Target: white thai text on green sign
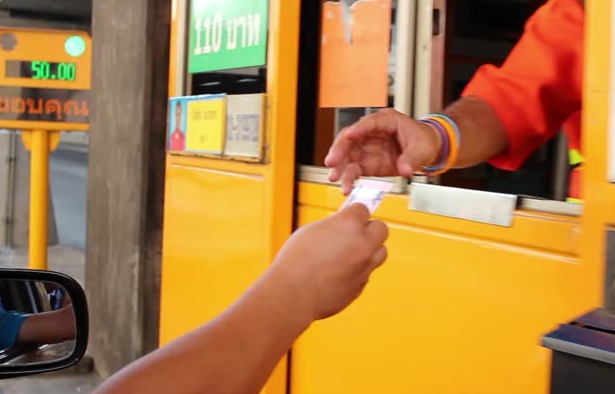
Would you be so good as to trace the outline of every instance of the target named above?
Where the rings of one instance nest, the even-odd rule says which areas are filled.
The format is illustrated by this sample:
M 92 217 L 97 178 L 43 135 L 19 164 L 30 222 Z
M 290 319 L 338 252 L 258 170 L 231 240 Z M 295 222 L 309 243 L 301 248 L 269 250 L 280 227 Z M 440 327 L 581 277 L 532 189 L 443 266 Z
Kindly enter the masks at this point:
M 262 66 L 266 64 L 267 46 L 268 14 L 268 0 L 191 0 L 189 55 L 189 73 L 196 73 L 250 67 Z

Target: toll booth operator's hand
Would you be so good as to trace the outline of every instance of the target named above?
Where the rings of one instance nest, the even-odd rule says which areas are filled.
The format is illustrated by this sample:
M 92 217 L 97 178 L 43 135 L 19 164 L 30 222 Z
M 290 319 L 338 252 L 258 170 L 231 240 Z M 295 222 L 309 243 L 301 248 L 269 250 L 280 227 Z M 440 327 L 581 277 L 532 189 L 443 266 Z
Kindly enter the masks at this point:
M 290 348 L 297 337 L 316 320 L 329 317 L 342 311 L 362 292 L 374 270 L 384 263 L 388 254 L 384 244 L 388 236 L 388 229 L 382 222 L 370 221 L 369 212 L 363 205 L 353 204 L 325 219 L 302 228 L 288 240 L 267 272 L 232 306 L 212 321 L 132 364 L 111 378 L 94 393 L 98 394 L 172 392 L 176 394 L 211 393 L 238 394 L 255 394 L 259 392 L 277 363 Z
M 437 161 L 442 149 L 442 139 L 438 132 L 431 126 L 391 109 L 384 109 L 364 117 L 356 123 L 342 130 L 333 144 L 325 160 L 325 165 L 331 169 L 330 180 L 334 182 L 341 180 L 343 193 L 347 195 L 352 189 L 353 182 L 361 176 L 397 176 L 410 177 L 424 166 L 432 166 Z M 503 126 L 493 109 L 484 101 L 477 97 L 464 97 L 448 108 L 444 114 L 455 121 L 462 133 L 463 137 L 454 166 L 460 168 L 472 166 L 488 160 L 507 148 L 509 141 Z

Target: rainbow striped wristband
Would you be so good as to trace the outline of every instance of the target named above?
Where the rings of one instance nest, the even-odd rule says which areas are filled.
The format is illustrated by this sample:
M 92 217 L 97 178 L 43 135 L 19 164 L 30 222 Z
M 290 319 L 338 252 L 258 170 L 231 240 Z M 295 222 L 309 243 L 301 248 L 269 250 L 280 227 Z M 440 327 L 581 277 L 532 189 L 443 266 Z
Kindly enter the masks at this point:
M 450 168 L 456 160 L 461 140 L 461 134 L 458 126 L 450 117 L 440 114 L 429 114 L 419 119 L 419 121 L 432 127 L 442 136 L 442 146 L 436 162 L 437 164 L 433 166 L 423 166 L 422 168 L 427 174 L 440 173 L 444 172 Z
M 442 114 L 429 114 L 424 117 L 421 119 L 437 118 L 443 120 L 451 126 L 455 132 L 457 139 L 458 146 L 462 145 L 461 144 L 461 134 L 459 129 L 455 121 L 454 121 L 449 117 Z
M 448 135 L 444 129 L 441 124 L 428 118 L 418 120 L 421 122 L 428 125 L 440 134 L 442 144 L 440 152 L 434 166 L 422 166 L 422 169 L 427 172 L 435 172 L 441 170 L 446 164 L 447 159 L 449 154 L 450 146 L 450 141 Z

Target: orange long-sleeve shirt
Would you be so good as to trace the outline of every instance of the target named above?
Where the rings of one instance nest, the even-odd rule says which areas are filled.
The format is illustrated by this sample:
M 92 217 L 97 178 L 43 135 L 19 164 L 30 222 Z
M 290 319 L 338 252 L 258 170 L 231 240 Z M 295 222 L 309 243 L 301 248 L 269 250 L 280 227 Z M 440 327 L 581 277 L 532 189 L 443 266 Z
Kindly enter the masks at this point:
M 487 102 L 495 111 L 503 125 L 509 140 L 508 150 L 490 160 L 491 164 L 502 169 L 515 170 L 538 148 L 563 129 L 568 138 L 570 148 L 581 150 L 580 128 L 580 116 L 582 97 L 584 11 L 578 0 L 551 0 L 537 10 L 527 22 L 524 34 L 501 66 L 485 65 L 480 68 L 465 89 L 462 96 L 476 96 Z

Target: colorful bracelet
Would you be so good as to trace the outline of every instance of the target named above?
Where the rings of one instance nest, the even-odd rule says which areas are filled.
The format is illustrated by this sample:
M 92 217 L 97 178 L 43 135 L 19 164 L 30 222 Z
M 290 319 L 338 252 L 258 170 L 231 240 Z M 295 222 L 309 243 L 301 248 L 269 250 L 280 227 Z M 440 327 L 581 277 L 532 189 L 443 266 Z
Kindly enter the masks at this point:
M 449 117 L 442 114 L 430 114 L 425 117 L 430 118 L 434 118 L 442 120 L 449 124 L 453 129 L 457 138 L 458 146 L 460 146 L 461 142 L 461 134 L 459 129 L 455 121 L 454 121 Z
M 447 133 L 440 123 L 431 119 L 422 119 L 418 121 L 425 124 L 429 126 L 441 136 L 442 146 L 439 155 L 436 160 L 434 166 L 423 166 L 422 168 L 426 171 L 431 172 L 435 172 L 441 170 L 445 166 L 447 158 L 449 154 L 450 146 L 450 141 L 449 137 Z
M 443 141 L 442 151 L 440 156 L 444 156 L 444 164 L 441 164 L 440 160 L 438 161 L 438 165 L 434 167 L 421 167 L 428 175 L 439 175 L 449 170 L 457 160 L 461 137 L 460 130 L 454 121 L 445 115 L 437 114 L 430 114 L 420 119 L 420 121 L 424 122 L 428 121 L 430 125 L 436 124 L 441 127 L 434 126 L 438 130 L 443 129 L 447 137 Z M 448 142 L 445 147 L 444 141 Z

